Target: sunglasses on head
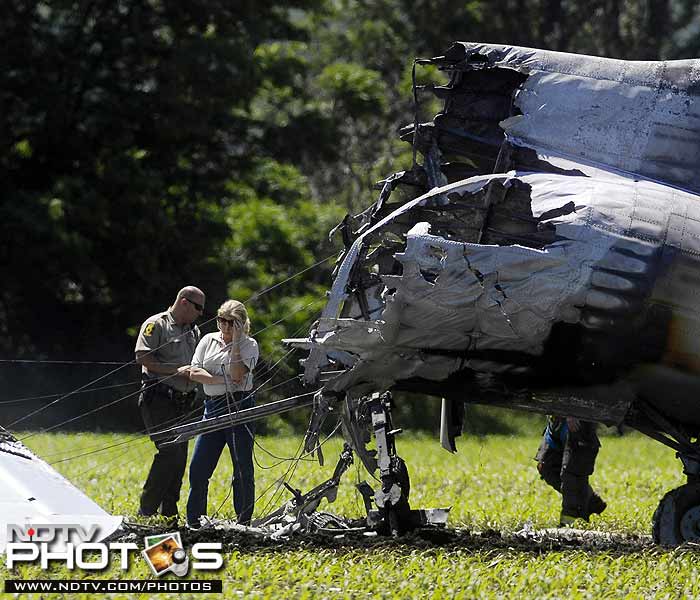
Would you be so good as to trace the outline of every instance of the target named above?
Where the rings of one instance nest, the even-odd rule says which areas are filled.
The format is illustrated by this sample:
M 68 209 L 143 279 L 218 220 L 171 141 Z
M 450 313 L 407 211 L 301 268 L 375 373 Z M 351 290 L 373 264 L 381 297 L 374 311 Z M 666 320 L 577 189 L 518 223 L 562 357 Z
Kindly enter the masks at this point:
M 232 327 L 238 322 L 234 319 L 227 319 L 223 317 L 217 316 L 217 321 L 221 324 L 225 323 L 229 325 L 231 327 Z
M 197 303 L 186 297 L 185 296 L 185 300 L 186 300 L 190 303 L 201 313 L 204 311 L 204 305 Z

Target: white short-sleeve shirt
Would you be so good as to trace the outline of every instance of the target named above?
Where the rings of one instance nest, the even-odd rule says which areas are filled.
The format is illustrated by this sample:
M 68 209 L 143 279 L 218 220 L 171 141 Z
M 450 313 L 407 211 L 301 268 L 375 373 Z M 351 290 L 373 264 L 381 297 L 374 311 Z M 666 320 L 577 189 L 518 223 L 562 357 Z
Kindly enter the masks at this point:
M 253 371 L 259 356 L 258 344 L 253 338 L 245 336 L 240 339 L 240 351 L 241 359 L 248 369 L 243 381 L 240 385 L 235 383 L 231 380 L 230 373 L 231 356 L 230 351 L 232 343 L 225 343 L 220 332 L 205 334 L 195 349 L 191 365 L 205 369 L 211 375 L 225 377 L 226 383 L 218 384 L 203 384 L 204 393 L 208 396 L 219 396 L 228 392 L 249 391 L 253 389 Z

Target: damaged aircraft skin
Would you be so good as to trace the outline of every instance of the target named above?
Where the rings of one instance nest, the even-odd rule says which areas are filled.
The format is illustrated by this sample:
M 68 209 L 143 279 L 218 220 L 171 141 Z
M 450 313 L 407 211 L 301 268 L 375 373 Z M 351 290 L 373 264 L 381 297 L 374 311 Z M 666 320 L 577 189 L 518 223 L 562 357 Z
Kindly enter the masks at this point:
M 444 108 L 431 122 L 413 124 L 401 133 L 422 157 L 411 170 L 394 174 L 381 182 L 378 200 L 359 216 L 348 216 L 338 228 L 345 244 L 325 310 L 307 338 L 287 341 L 310 352 L 303 365 L 306 384 L 321 384 L 309 438 L 312 446 L 323 415 L 340 403 L 347 437 L 370 471 L 379 468 L 384 486 L 374 495 L 377 506 L 401 515 L 408 496 L 407 472 L 395 453 L 390 422 L 389 390 L 410 390 L 443 397 L 443 445 L 454 451 L 454 437 L 460 433 L 464 402 L 501 406 L 630 426 L 677 450 L 689 483 L 665 495 L 654 517 L 654 538 L 668 545 L 700 538 L 700 195 L 700 60 L 633 62 L 490 44 L 456 43 L 442 56 L 416 62 L 436 66 L 449 76 L 449 84 L 417 88 L 444 100 Z M 377 453 L 364 449 L 371 433 L 375 433 Z

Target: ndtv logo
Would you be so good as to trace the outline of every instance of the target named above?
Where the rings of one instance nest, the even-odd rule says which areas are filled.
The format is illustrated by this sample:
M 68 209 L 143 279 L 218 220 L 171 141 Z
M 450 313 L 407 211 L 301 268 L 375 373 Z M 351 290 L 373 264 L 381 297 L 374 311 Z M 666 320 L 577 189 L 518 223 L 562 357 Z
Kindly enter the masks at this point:
M 132 542 L 115 542 L 105 543 L 92 541 L 99 534 L 99 526 L 94 525 L 87 527 L 77 524 L 35 524 L 29 527 L 12 524 L 7 524 L 6 567 L 11 568 L 22 562 L 31 563 L 39 561 L 42 569 L 47 569 L 50 561 L 64 563 L 67 569 L 103 570 L 110 565 L 112 553 L 118 553 L 121 570 L 127 570 L 130 565 L 131 552 L 139 550 L 138 545 Z M 220 551 L 222 547 L 221 543 L 200 543 L 192 545 L 191 554 L 193 559 L 192 566 L 194 570 L 217 570 L 224 564 Z M 185 574 L 181 565 L 188 566 L 189 560 L 177 532 L 159 537 L 169 542 L 171 538 L 177 540 L 177 547 L 173 549 L 162 542 L 160 545 L 173 550 L 173 567 L 154 569 L 153 559 L 159 558 L 148 548 L 142 553 L 152 571 L 157 575 L 172 572 L 181 576 Z
M 99 526 L 95 525 L 86 528 L 81 525 L 77 525 L 63 524 L 59 525 L 51 524 L 31 526 L 27 527 L 18 525 L 8 524 L 7 529 L 7 537 L 8 541 L 16 540 L 20 542 L 51 543 L 62 538 L 67 540 L 76 538 L 82 542 L 90 542 L 99 532 Z

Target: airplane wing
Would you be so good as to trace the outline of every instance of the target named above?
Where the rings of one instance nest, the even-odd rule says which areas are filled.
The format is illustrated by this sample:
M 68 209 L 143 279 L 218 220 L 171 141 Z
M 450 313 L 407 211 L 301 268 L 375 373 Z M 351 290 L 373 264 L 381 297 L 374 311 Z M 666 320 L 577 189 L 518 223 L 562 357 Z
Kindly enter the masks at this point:
M 88 530 L 95 525 L 99 526 L 99 535 L 92 541 L 98 541 L 107 537 L 119 527 L 122 521 L 122 517 L 109 514 L 45 462 L 34 454 L 8 432 L 0 427 L 0 553 L 4 553 L 8 539 L 8 525 L 22 526 L 28 529 L 33 526 L 42 525 L 79 525 Z M 51 549 L 58 550 L 71 539 L 61 539 Z

